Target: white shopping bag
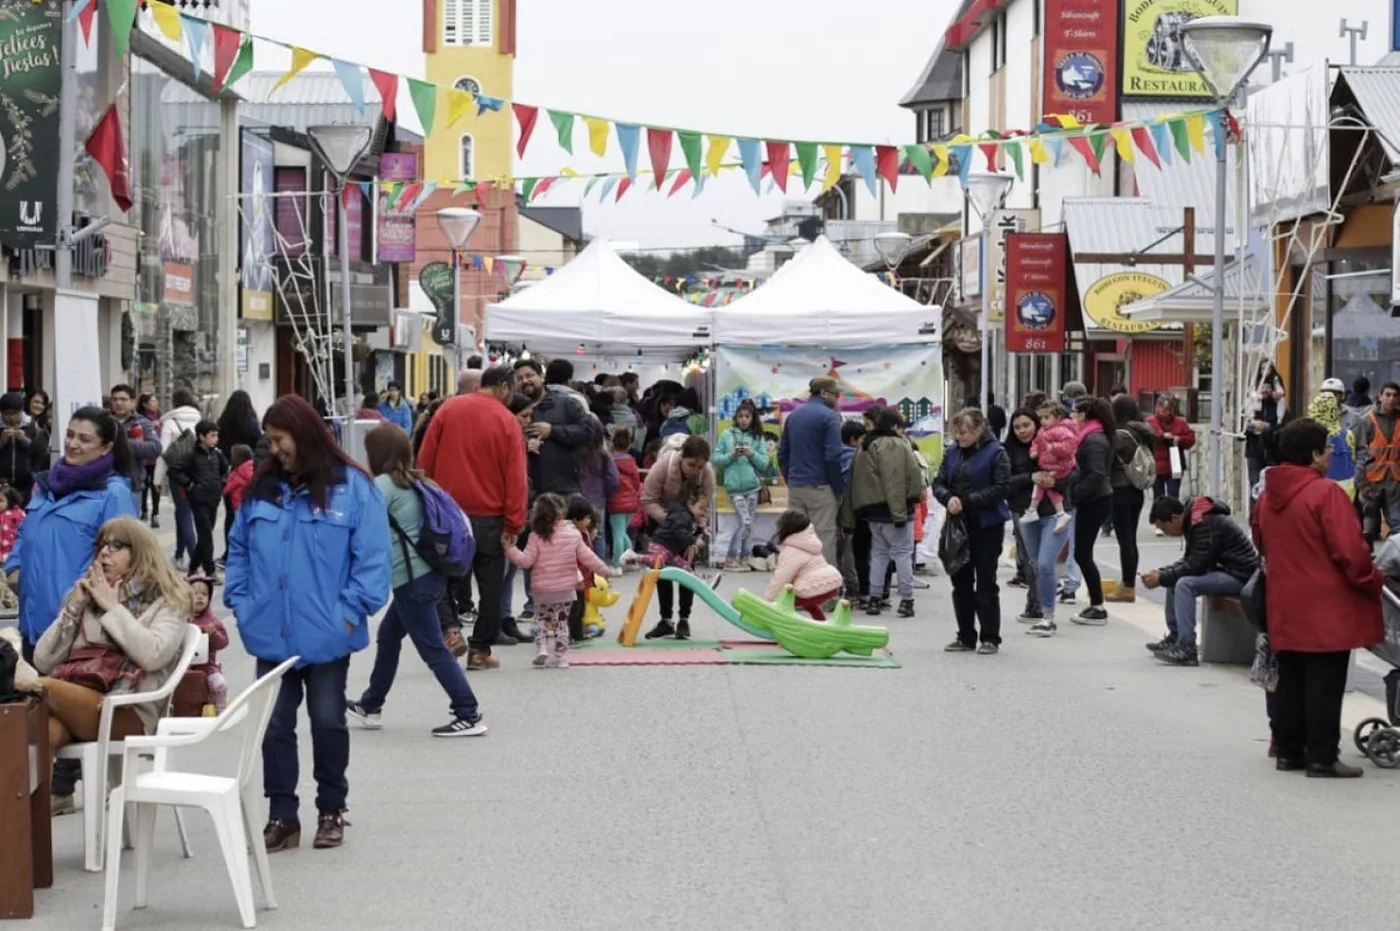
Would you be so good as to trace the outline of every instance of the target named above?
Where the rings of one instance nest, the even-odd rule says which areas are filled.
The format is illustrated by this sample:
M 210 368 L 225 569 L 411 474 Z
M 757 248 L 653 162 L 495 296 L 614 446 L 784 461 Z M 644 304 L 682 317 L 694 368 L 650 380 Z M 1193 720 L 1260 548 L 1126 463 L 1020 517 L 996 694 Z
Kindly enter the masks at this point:
M 1177 446 L 1173 445 L 1168 447 L 1168 452 L 1171 475 L 1172 479 L 1177 479 L 1181 477 L 1184 470 L 1181 450 Z
M 942 529 L 946 516 L 946 510 L 931 494 L 926 493 L 928 505 L 924 527 L 923 538 L 919 546 L 919 551 L 916 555 L 916 562 L 926 565 L 938 565 L 939 561 L 937 553 Z

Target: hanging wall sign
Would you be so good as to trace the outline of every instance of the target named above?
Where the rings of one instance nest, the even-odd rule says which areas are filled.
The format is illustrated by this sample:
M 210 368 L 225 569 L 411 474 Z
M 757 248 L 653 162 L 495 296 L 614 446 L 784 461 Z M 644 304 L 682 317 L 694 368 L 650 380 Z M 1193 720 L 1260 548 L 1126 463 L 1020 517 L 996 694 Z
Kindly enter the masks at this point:
M 1114 122 L 1117 118 L 1119 4 L 1092 0 L 1045 0 L 1043 112 L 1049 114 L 1069 114 L 1084 124 Z
M 1006 237 L 1006 348 L 1011 353 L 1055 353 L 1064 352 L 1066 331 L 1065 308 L 1067 290 L 1066 257 L 1068 247 L 1066 234 L 1061 233 L 1012 233 Z
M 57 115 L 60 78 L 60 52 L 63 4 L 58 0 L 0 0 L 0 242 L 17 249 L 55 243 L 57 220 L 55 198 L 59 126 Z
M 1123 59 L 1122 92 L 1123 97 L 1208 98 L 1213 97 L 1192 65 L 1186 53 L 1181 28 L 1187 22 L 1205 16 L 1238 14 L 1238 0 L 1126 0 L 1123 30 Z

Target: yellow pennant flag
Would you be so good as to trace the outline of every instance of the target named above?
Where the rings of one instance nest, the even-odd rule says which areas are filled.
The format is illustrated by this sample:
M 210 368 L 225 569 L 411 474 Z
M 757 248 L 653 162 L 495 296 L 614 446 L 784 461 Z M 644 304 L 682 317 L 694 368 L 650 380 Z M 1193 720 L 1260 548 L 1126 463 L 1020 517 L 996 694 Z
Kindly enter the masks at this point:
M 705 165 L 707 172 L 712 176 L 717 176 L 719 172 L 725 155 L 731 143 L 731 137 L 711 135 L 709 139 Z
M 292 63 L 290 68 L 273 87 L 269 93 L 269 97 L 310 64 L 321 57 L 318 53 L 304 48 L 293 46 L 291 50 Z
M 1115 128 L 1109 131 L 1115 143 L 1116 150 L 1120 159 L 1128 164 L 1135 164 L 1135 154 L 1128 130 L 1124 128 Z
M 179 41 L 182 36 L 182 30 L 179 12 L 176 6 L 163 0 L 151 0 L 149 6 L 152 16 L 161 32 L 172 41 Z
M 933 177 L 943 177 L 948 172 L 950 165 L 950 157 L 947 145 L 934 145 L 933 149 L 936 160 L 933 173 Z
M 567 166 L 562 168 L 559 174 L 560 177 L 569 178 L 578 177 L 578 172 L 570 167 Z
M 1204 155 L 1204 117 L 1200 114 L 1192 114 L 1186 118 L 1186 133 L 1191 146 L 1199 154 Z
M 494 273 L 495 259 L 491 256 L 483 256 L 482 258 L 483 266 L 488 275 Z
M 1039 137 L 1032 135 L 1029 139 L 1029 148 L 1033 164 L 1050 164 L 1051 158 L 1043 143 Z
M 445 91 L 447 102 L 447 128 L 450 128 L 470 113 L 475 101 L 473 95 L 469 92 L 452 88 Z
M 826 171 L 822 185 L 822 193 L 828 191 L 840 181 L 842 166 L 842 147 L 838 145 L 824 145 L 823 154 L 827 164 Z
M 583 119 L 588 130 L 590 150 L 597 156 L 604 156 L 606 152 L 609 133 L 609 123 L 605 120 L 594 117 L 585 116 Z

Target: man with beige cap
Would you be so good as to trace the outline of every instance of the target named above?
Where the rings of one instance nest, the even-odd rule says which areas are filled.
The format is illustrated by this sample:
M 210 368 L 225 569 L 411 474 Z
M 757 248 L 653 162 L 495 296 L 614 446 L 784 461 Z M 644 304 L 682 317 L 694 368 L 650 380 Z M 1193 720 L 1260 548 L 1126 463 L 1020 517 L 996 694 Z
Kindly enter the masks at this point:
M 789 414 L 783 422 L 778 454 L 779 466 L 788 490 L 789 508 L 807 516 L 822 542 L 823 555 L 829 565 L 838 565 L 837 545 L 838 537 L 837 517 L 840 499 L 844 491 L 845 477 L 842 466 L 842 444 L 840 438 L 840 418 L 835 409 L 840 396 L 837 382 L 829 377 L 816 377 L 809 384 L 810 397 Z

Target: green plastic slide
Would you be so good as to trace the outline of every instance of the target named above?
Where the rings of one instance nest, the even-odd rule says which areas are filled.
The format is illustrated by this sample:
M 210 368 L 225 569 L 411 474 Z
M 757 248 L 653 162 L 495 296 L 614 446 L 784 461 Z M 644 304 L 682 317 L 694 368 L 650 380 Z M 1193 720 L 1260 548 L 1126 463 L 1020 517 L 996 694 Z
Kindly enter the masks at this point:
M 772 635 L 765 630 L 745 622 L 736 609 L 722 599 L 709 584 L 691 573 L 675 567 L 668 567 L 661 569 L 659 580 L 673 582 L 694 592 L 704 603 L 724 620 L 748 634 L 765 641 L 772 641 Z

